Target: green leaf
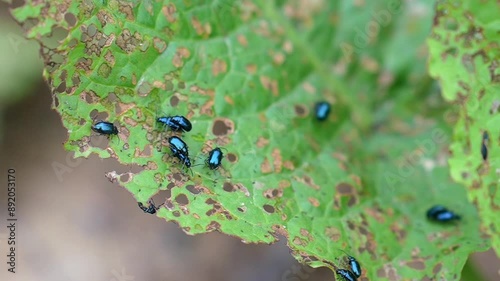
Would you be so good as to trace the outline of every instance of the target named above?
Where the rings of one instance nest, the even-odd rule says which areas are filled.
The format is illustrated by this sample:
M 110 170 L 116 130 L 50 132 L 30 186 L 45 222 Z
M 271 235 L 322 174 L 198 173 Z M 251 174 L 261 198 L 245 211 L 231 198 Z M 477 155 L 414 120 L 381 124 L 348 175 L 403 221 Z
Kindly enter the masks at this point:
M 37 18 L 37 23 L 28 29 L 27 35 L 38 40 L 47 34 L 47 28 L 60 27 L 69 31 L 68 35 L 54 51 L 46 55 L 46 75 L 56 93 L 54 105 L 69 132 L 66 148 L 83 157 L 95 153 L 104 158 L 113 156 L 125 165 L 140 167 L 140 171 L 121 174 L 109 173 L 107 178 L 117 181 L 143 203 L 159 192 L 167 197 L 157 216 L 177 223 L 188 235 L 216 231 L 238 237 L 247 243 L 273 243 L 281 235 L 287 239 L 294 257 L 313 266 L 346 267 L 340 260 L 346 251 L 362 263 L 365 280 L 425 279 L 459 280 L 461 269 L 470 253 L 487 246 L 479 231 L 479 220 L 462 187 L 450 181 L 446 164 L 447 124 L 440 114 L 443 106 L 426 72 L 424 45 L 431 23 L 432 1 L 406 4 L 396 1 L 226 1 L 178 0 L 159 2 L 100 1 L 66 4 L 28 4 L 12 12 L 20 19 Z M 168 135 L 154 120 L 161 115 L 185 115 L 193 124 L 192 131 L 182 134 L 195 164 L 203 164 L 209 150 L 217 146 L 227 149 L 222 168 L 212 173 L 205 165 L 192 166 L 192 177 L 170 153 L 163 138 Z M 467 218 L 449 226 L 427 222 L 425 211 L 434 204 L 445 204 Z M 91 136 L 91 127 L 94 117 L 116 123 L 120 132 L 117 137 Z M 333 103 L 332 115 L 324 123 L 314 120 L 313 106 L 320 99 Z M 74 26 L 64 19 L 71 13 L 77 20 Z
M 433 32 L 428 43 L 431 51 L 430 64 L 430 73 L 441 82 L 443 97 L 455 104 L 457 109 L 447 115 L 451 120 L 456 119 L 451 147 L 452 156 L 449 161 L 452 176 L 454 180 L 467 186 L 469 200 L 476 205 L 480 213 L 482 235 L 489 236 L 496 252 L 500 257 L 500 221 L 497 216 L 500 205 L 500 193 L 499 189 L 500 169 L 500 49 L 498 45 L 500 38 L 500 20 L 498 16 L 500 5 L 497 1 L 485 1 L 479 6 L 473 1 L 448 2 L 444 1 L 438 5 Z M 482 149 L 487 151 L 487 160 L 483 159 Z M 488 139 L 484 140 L 487 133 Z

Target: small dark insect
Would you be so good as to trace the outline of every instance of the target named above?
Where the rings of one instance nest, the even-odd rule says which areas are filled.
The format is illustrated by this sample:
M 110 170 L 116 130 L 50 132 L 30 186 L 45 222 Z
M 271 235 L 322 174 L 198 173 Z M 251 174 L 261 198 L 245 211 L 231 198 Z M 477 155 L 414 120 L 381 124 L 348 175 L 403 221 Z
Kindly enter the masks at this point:
M 118 134 L 118 130 L 116 126 L 112 123 L 104 121 L 99 121 L 90 127 L 95 132 L 100 134 L 109 136 L 112 135 L 116 135 Z
M 187 144 L 181 139 L 179 137 L 173 136 L 168 139 L 168 140 L 172 154 L 179 159 L 182 164 L 188 168 L 192 167 L 191 161 L 189 157 L 189 153 Z
M 437 205 L 430 208 L 427 212 L 427 218 L 434 221 L 443 222 L 447 222 L 455 220 L 460 220 L 461 218 L 460 216 L 454 213 L 443 206 L 439 205 Z
M 357 281 L 357 276 L 356 278 L 355 274 L 348 270 L 344 269 L 338 269 L 337 268 L 336 273 L 341 276 L 343 280 L 348 281 Z
M 351 271 L 356 277 L 360 277 L 362 272 L 361 266 L 360 265 L 358 261 L 353 257 L 349 255 L 347 256 L 349 264 Z
M 186 156 L 189 156 L 188 147 L 186 143 L 183 140 L 176 136 L 173 136 L 168 139 L 168 144 L 169 142 L 170 149 L 174 156 L 177 156 L 178 154 L 182 154 Z
M 331 106 L 330 105 L 328 102 L 324 101 L 316 103 L 315 108 L 315 116 L 317 120 L 322 121 L 326 120 L 328 118 L 330 111 Z
M 182 164 L 188 168 L 192 167 L 191 166 L 191 162 L 189 156 L 183 153 L 174 154 L 174 156 L 178 158 Z
M 169 127 L 172 131 L 183 131 L 188 132 L 192 129 L 192 125 L 190 121 L 186 118 L 183 116 L 170 116 L 168 117 L 162 117 L 156 118 L 157 122 Z
M 487 146 L 489 138 L 489 136 L 487 132 L 485 131 L 483 134 L 481 148 L 481 153 L 483 160 L 485 160 L 486 162 L 488 155 L 488 150 Z
M 157 213 L 156 212 L 163 204 L 156 206 L 155 205 L 152 199 L 149 202 L 149 207 L 145 207 L 140 201 L 138 204 L 139 208 L 143 210 L 146 213 L 153 214 Z
M 208 165 L 209 169 L 213 170 L 217 169 L 221 166 L 221 162 L 223 158 L 223 153 L 219 147 L 216 147 L 216 148 L 210 151 L 208 156 L 205 162 Z

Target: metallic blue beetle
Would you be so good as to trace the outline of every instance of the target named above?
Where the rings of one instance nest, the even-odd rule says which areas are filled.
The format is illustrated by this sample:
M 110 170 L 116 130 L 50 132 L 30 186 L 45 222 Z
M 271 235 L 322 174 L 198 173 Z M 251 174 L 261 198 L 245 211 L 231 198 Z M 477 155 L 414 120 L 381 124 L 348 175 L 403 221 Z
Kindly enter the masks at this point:
M 180 161 L 182 164 L 188 168 L 190 168 L 192 164 L 191 165 L 191 161 L 188 155 L 186 154 L 180 153 L 175 155 Z M 192 171 L 191 172 L 192 174 Z
M 191 167 L 191 162 L 189 156 L 188 146 L 187 145 L 183 140 L 176 136 L 171 136 L 168 140 L 170 147 L 170 149 L 174 156 L 178 158 L 181 162 L 184 165 L 189 168 Z
M 357 277 L 351 271 L 344 269 L 337 269 L 336 272 L 339 275 L 346 281 L 357 281 Z
M 168 139 L 168 140 L 171 152 L 176 156 L 179 154 L 183 154 L 187 156 L 189 155 L 188 148 L 187 144 L 181 139 L 180 138 L 176 136 L 173 136 Z
M 358 261 L 353 257 L 349 255 L 347 256 L 349 264 L 351 271 L 356 277 L 360 277 L 362 272 L 361 266 L 360 265 Z
M 99 121 L 92 125 L 91 128 L 92 130 L 97 133 L 105 135 L 116 135 L 118 134 L 118 130 L 116 126 L 112 123 L 104 121 Z
M 153 214 L 157 213 L 156 212 L 163 204 L 156 206 L 155 205 L 152 199 L 149 202 L 150 206 L 149 207 L 145 207 L 140 201 L 138 204 L 139 208 L 145 212 L 146 213 Z
M 160 117 L 156 119 L 157 122 L 169 127 L 172 131 L 183 131 L 188 132 L 192 129 L 192 125 L 190 121 L 186 118 L 183 116 L 170 116 L 168 117 Z
M 456 220 L 460 220 L 461 218 L 460 216 L 454 213 L 443 206 L 439 205 L 437 205 L 430 208 L 427 212 L 427 218 L 434 221 L 443 222 L 447 222 Z
M 214 170 L 220 167 L 221 166 L 221 162 L 224 155 L 219 147 L 216 147 L 216 148 L 210 151 L 208 156 L 205 162 L 211 170 Z
M 315 108 L 315 116 L 317 120 L 322 121 L 326 120 L 328 118 L 330 111 L 331 106 L 330 105 L 328 102 L 324 101 L 316 103 Z

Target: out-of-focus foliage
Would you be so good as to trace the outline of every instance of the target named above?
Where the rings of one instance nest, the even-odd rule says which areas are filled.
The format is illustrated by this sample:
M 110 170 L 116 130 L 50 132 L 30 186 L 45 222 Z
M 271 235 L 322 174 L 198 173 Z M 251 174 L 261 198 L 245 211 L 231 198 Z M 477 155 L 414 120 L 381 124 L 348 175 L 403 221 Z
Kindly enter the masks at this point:
M 142 167 L 139 172 L 122 174 L 108 173 L 108 178 L 124 185 L 142 204 L 159 192 L 167 197 L 157 216 L 177 223 L 189 234 L 219 231 L 239 238 L 248 243 L 272 243 L 281 235 L 286 238 L 294 257 L 315 267 L 324 266 L 334 269 L 343 265 L 339 259 L 347 252 L 360 260 L 364 270 L 361 280 L 424 279 L 458 280 L 462 266 L 470 253 L 487 246 L 479 231 L 479 219 L 462 186 L 451 181 L 446 163 L 450 132 L 439 93 L 426 73 L 426 38 L 430 31 L 433 13 L 433 1 L 410 2 L 392 1 L 266 1 L 104 1 L 28 3 L 12 12 L 20 22 L 36 22 L 25 26 L 27 37 L 40 40 L 57 28 L 68 30 L 68 36 L 54 49 L 44 49 L 45 75 L 55 93 L 55 106 L 69 132 L 66 148 L 83 157 L 95 152 L 102 157 L 114 157 L 124 164 Z M 193 124 L 193 130 L 182 134 L 195 165 L 189 172 L 170 153 L 164 138 L 175 133 L 165 131 L 154 120 L 161 115 L 185 115 Z M 442 204 L 460 212 L 464 219 L 457 224 L 443 225 L 427 222 L 425 211 L 434 204 Z M 105 136 L 91 136 L 92 119 L 105 119 L 116 124 L 120 133 L 106 142 Z M 220 169 L 212 173 L 202 162 L 216 145 L 227 149 Z M 321 99 L 333 104 L 331 116 L 324 122 L 315 121 L 313 107 Z

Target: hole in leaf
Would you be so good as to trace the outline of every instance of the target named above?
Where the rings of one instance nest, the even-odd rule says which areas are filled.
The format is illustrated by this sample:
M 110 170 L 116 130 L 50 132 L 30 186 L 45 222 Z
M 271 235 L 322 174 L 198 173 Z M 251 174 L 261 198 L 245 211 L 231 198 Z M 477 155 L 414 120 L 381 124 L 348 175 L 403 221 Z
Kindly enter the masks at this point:
M 180 205 L 184 205 L 182 206 L 189 204 L 189 201 L 186 195 L 184 194 L 179 194 L 175 199 L 175 201 Z
M 411 261 L 406 264 L 411 268 L 418 270 L 422 270 L 425 269 L 425 265 L 422 261 L 416 260 L 412 261 Z
M 74 27 L 72 26 L 76 25 L 77 19 L 75 15 L 71 13 L 66 13 L 64 16 L 65 21 L 67 22 L 70 27 Z
M 220 229 L 220 224 L 218 222 L 214 221 L 213 221 L 206 227 L 206 231 L 212 231 Z
M 172 216 L 179 217 L 180 217 L 180 212 L 179 211 L 175 211 L 171 213 L 174 215 Z
M 247 207 L 245 206 L 241 206 L 237 208 L 237 210 L 243 213 L 245 213 L 247 209 Z
M 59 85 L 56 89 L 55 92 L 58 93 L 62 93 L 66 91 L 66 83 L 64 80 L 63 83 L 62 81 L 60 85 L 59 83 Z
M 216 119 L 214 123 L 212 130 L 213 134 L 217 136 L 225 136 L 234 132 L 234 124 L 231 120 L 227 119 Z
M 89 113 L 91 119 L 96 121 L 105 120 L 108 118 L 108 114 L 105 112 L 99 112 L 95 109 L 91 111 L 90 114 Z
M 130 173 L 125 173 L 120 176 L 120 181 L 123 183 L 127 183 L 131 180 L 132 176 Z
M 188 185 L 187 184 L 186 189 L 193 194 L 198 194 L 202 191 L 200 190 L 196 187 L 193 185 Z

